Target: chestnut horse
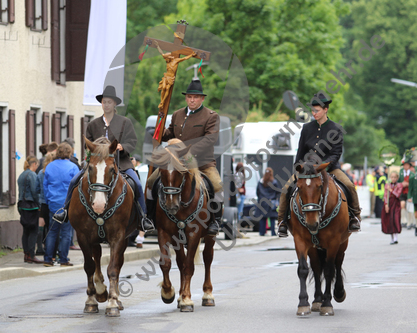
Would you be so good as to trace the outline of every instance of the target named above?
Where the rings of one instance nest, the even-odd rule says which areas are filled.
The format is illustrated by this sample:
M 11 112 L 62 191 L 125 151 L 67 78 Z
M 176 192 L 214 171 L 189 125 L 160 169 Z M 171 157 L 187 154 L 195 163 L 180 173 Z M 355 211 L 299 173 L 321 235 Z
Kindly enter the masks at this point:
M 297 315 L 304 316 L 309 314 L 313 311 L 318 312 L 322 315 L 334 315 L 333 307 L 331 303 L 332 296 L 331 291 L 332 283 L 335 277 L 334 292 L 334 299 L 338 302 L 343 302 L 346 296 L 342 273 L 342 265 L 350 234 L 348 230 L 349 220 L 348 206 L 343 192 L 325 170 L 329 163 L 318 165 L 298 165 L 296 169 L 298 175 L 297 186 L 290 202 L 291 216 L 289 223 L 289 228 L 294 238 L 295 247 L 299 262 L 298 267 L 298 274 L 300 281 L 300 291 Z M 311 310 L 309 305 L 306 283 L 309 271 L 307 260 L 307 254 L 309 258 L 315 281 L 315 293 Z M 321 287 L 321 277 L 324 272 L 325 280 L 325 291 L 323 295 Z
M 161 285 L 161 296 L 163 301 L 168 304 L 173 302 L 175 298 L 175 290 L 169 278 L 169 272 L 171 267 L 170 250 L 169 245 L 173 246 L 176 253 L 176 260 L 180 273 L 180 286 L 178 304 L 181 312 L 194 312 L 194 304 L 191 298 L 190 285 L 194 270 L 194 258 L 198 255 L 200 240 L 204 236 L 205 244 L 203 255 L 205 270 L 205 280 L 203 286 L 204 293 L 202 302 L 202 306 L 214 306 L 215 302 L 212 293 L 212 285 L 210 275 L 210 269 L 213 258 L 213 249 L 215 242 L 215 237 L 207 235 L 207 229 L 211 216 L 207 209 L 207 192 L 204 182 L 192 156 L 181 140 L 173 139 L 168 142 L 168 147 L 155 150 L 152 156 L 152 162 L 160 166 L 160 179 L 156 212 L 155 224 L 158 231 L 158 241 L 161 253 L 160 266 L 163 273 L 163 281 Z M 185 245 L 187 249 L 186 255 L 184 249 Z
M 93 143 L 85 139 L 87 147 L 91 153 L 87 168 L 78 186 L 74 189 L 69 209 L 69 220 L 76 232 L 79 245 L 83 253 L 84 259 L 84 269 L 87 275 L 88 284 L 87 293 L 88 297 L 84 309 L 85 313 L 98 313 L 98 302 L 108 302 L 105 314 L 112 317 L 121 315 L 119 310 L 123 310 L 123 304 L 118 300 L 119 292 L 118 286 L 119 280 L 119 274 L 124 261 L 124 253 L 127 246 L 127 237 L 136 227 L 138 218 L 134 202 L 134 193 L 120 173 L 116 164 L 114 156 L 118 142 L 114 140 L 110 145 Z M 109 282 L 109 293 L 106 288 L 100 262 L 102 251 L 100 243 L 107 242 L 110 247 L 110 260 L 107 271 Z M 129 223 L 131 217 L 136 223 Z

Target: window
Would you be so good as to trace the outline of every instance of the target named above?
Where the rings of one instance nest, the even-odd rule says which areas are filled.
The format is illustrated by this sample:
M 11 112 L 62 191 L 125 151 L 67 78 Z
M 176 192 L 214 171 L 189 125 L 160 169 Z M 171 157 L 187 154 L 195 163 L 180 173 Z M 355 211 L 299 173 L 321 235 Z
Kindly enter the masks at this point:
M 291 148 L 291 142 L 290 133 L 278 133 L 272 137 L 272 143 L 271 145 L 274 149 L 279 150 L 290 150 Z
M 15 110 L 8 110 L 7 105 L 0 105 L 0 117 L 1 121 L 0 132 L 0 202 L 0 209 L 16 203 L 16 161 L 15 138 Z
M 92 114 L 86 112 L 84 117 L 81 118 L 81 160 L 84 160 L 85 158 L 85 143 L 84 136 L 86 135 L 86 131 L 88 123 L 92 121 L 94 118 L 94 113 L 90 113 Z
M 0 0 L 0 24 L 6 25 L 9 23 L 14 23 L 15 19 L 15 0 Z
M 26 26 L 29 27 L 33 31 L 41 32 L 48 29 L 48 20 L 47 22 L 48 15 L 47 0 L 26 0 Z
M 64 84 L 68 81 L 84 81 L 85 62 L 87 42 L 88 28 L 90 9 L 90 0 L 57 0 L 51 2 L 51 19 L 52 23 L 51 42 L 51 71 L 52 79 L 59 84 Z

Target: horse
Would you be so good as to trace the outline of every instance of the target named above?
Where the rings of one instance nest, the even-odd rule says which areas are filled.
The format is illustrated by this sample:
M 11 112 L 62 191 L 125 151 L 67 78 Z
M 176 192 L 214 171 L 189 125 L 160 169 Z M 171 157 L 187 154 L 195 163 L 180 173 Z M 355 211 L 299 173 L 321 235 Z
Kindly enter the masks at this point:
M 158 197 L 156 205 L 155 222 L 158 233 L 158 242 L 160 250 L 160 265 L 163 275 L 163 280 L 161 284 L 161 297 L 164 303 L 169 304 L 175 300 L 175 290 L 169 278 L 169 272 L 171 267 L 170 250 L 169 245 L 172 245 L 176 253 L 176 260 L 180 273 L 180 283 L 179 296 L 177 305 L 181 312 L 194 312 L 194 304 L 191 299 L 190 284 L 195 269 L 194 259 L 198 258 L 200 240 L 204 237 L 205 244 L 203 255 L 205 270 L 205 277 L 203 288 L 202 306 L 216 306 L 212 292 L 211 274 L 210 270 L 213 257 L 215 238 L 207 234 L 207 229 L 210 219 L 213 218 L 207 209 L 208 205 L 208 194 L 205 184 L 192 156 L 188 151 L 190 147 L 185 147 L 184 143 L 177 139 L 170 139 L 166 148 L 160 148 L 155 150 L 152 156 L 152 162 L 160 166 L 160 181 L 158 187 Z M 187 253 L 183 250 L 186 245 Z
M 85 173 L 81 179 L 78 186 L 74 189 L 68 212 L 70 222 L 76 232 L 79 245 L 83 253 L 84 259 L 84 268 L 88 280 L 87 295 L 84 311 L 86 313 L 98 313 L 98 302 L 102 303 L 108 301 L 104 315 L 111 317 L 118 317 L 123 309 L 122 303 L 118 300 L 119 294 L 118 284 L 120 271 L 124 261 L 124 253 L 128 244 L 127 236 L 136 230 L 138 217 L 134 201 L 134 192 L 120 173 L 114 156 L 118 142 L 114 141 L 110 144 L 97 144 L 101 139 L 96 140 L 93 144 L 89 139 L 85 139 L 89 157 L 88 165 Z M 110 247 L 110 260 L 107 271 L 109 282 L 109 293 L 105 284 L 100 262 L 102 251 L 100 243 L 107 242 Z
M 295 190 L 290 200 L 291 215 L 288 227 L 294 238 L 295 248 L 299 262 L 297 271 L 300 282 L 300 291 L 297 315 L 302 316 L 308 315 L 313 311 L 325 316 L 334 316 L 334 311 L 331 302 L 332 296 L 331 291 L 332 283 L 335 277 L 333 296 L 336 302 L 343 302 L 346 297 L 343 280 L 342 266 L 350 234 L 348 230 L 349 222 L 348 204 L 344 193 L 332 177 L 325 171 L 329 163 L 318 165 L 297 165 L 298 177 Z M 315 282 L 315 294 L 311 309 L 309 304 L 306 283 L 309 271 L 307 255 L 310 259 L 310 263 Z M 325 279 L 325 292 L 322 294 L 321 281 L 322 274 Z

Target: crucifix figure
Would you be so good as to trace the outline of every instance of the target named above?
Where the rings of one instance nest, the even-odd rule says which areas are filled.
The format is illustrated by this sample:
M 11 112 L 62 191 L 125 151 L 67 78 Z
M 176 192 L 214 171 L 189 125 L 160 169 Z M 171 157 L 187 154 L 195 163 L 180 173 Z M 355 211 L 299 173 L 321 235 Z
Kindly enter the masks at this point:
M 160 47 L 159 48 L 159 43 L 155 40 L 155 44 L 159 52 L 167 63 L 167 71 L 164 75 L 160 82 L 159 81 L 158 91 L 161 91 L 161 101 L 157 108 L 162 109 L 167 98 L 170 94 L 170 89 L 172 85 L 173 85 L 175 81 L 175 77 L 178 66 L 179 63 L 189 59 L 196 56 L 198 54 L 195 52 L 183 58 L 175 58 L 171 52 L 164 54 Z

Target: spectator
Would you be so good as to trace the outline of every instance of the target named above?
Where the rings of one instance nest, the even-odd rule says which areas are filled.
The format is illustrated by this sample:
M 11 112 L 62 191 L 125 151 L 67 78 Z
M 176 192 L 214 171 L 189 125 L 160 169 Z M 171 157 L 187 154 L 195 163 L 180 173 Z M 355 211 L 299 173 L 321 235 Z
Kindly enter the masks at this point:
M 387 183 L 385 186 L 384 203 L 384 209 L 382 210 L 381 219 L 382 232 L 386 234 L 391 234 L 391 245 L 398 244 L 397 236 L 401 231 L 401 211 L 400 196 L 402 192 L 403 187 L 401 182 L 399 182 L 399 176 L 397 172 L 393 171 L 390 175 L 391 183 Z
M 369 217 L 373 217 L 371 216 L 374 215 L 375 205 L 375 178 L 376 174 L 375 170 L 372 170 L 370 173 L 368 169 L 368 173 L 366 177 L 366 183 L 369 189 L 370 205 L 370 212 Z
M 409 187 L 409 179 L 414 178 L 414 174 L 411 170 L 412 160 L 412 156 L 408 155 L 405 155 L 401 162 L 402 163 L 402 167 L 399 174 L 399 182 L 402 183 L 402 190 L 400 198 L 401 208 L 401 223 L 403 227 L 409 226 L 413 222 L 411 214 L 408 213 L 406 209 L 406 203 L 408 195 Z
M 354 183 L 354 181 L 353 176 L 351 170 L 352 165 L 349 163 L 343 163 L 341 167 L 342 170 L 347 176 L 352 183 Z
M 24 172 L 18 177 L 19 199 L 18 206 L 20 215 L 20 222 L 23 228 L 22 240 L 22 244 L 24 252 L 24 262 L 33 263 L 44 263 L 35 257 L 35 246 L 38 233 L 39 211 L 39 197 L 36 191 L 36 174 L 35 172 L 39 163 L 35 156 L 28 156 L 24 164 Z
M 280 196 L 280 192 L 279 192 L 273 188 L 279 188 L 278 181 L 274 177 L 272 168 L 268 167 L 265 171 L 263 178 L 259 182 L 257 188 L 258 205 L 256 207 L 254 215 L 257 218 L 261 217 L 259 224 L 259 232 L 260 236 L 264 236 L 266 233 L 266 225 L 267 219 L 269 216 L 271 223 L 271 235 L 276 237 L 275 224 L 275 220 L 277 219 L 277 215 L 278 197 Z M 273 186 L 268 185 L 271 183 Z M 257 207 L 259 206 L 263 208 Z
M 238 218 L 241 218 L 243 213 L 244 201 L 246 197 L 245 178 L 245 172 L 244 167 L 242 162 L 238 162 L 236 166 L 235 180 L 235 184 L 238 191 L 239 200 L 238 211 Z
M 53 141 L 54 142 L 49 143 L 47 147 L 47 153 L 55 153 L 58 147 L 58 144 L 57 143 Z
M 43 167 L 43 163 L 46 155 L 47 153 L 47 149 L 48 143 L 44 143 L 39 146 L 39 151 L 42 155 L 41 159 L 39 161 L 39 165 L 36 171 L 36 174 L 38 174 Z
M 387 179 L 384 173 L 384 170 L 382 166 L 374 168 L 376 172 L 375 189 L 375 217 L 377 218 L 381 218 L 381 213 L 384 206 L 383 205 L 383 200 L 385 184 Z
M 70 157 L 70 161 L 74 163 L 78 168 L 80 170 L 81 170 L 81 166 L 80 165 L 77 157 L 75 157 L 74 152 L 74 148 L 75 142 L 73 138 L 68 137 L 63 141 L 67 143 L 71 146 L 72 150 L 72 152 Z
M 50 213 L 49 214 L 50 227 L 46 239 L 45 262 L 44 264 L 47 268 L 53 266 L 52 257 L 54 250 L 56 240 L 60 232 L 61 240 L 59 246 L 60 266 L 72 266 L 67 257 L 70 245 L 72 228 L 70 223 L 61 224 L 57 222 L 53 223 L 52 217 L 57 210 L 63 206 L 69 185 L 70 181 L 79 171 L 78 167 L 73 163 L 69 159 L 72 153 L 72 148 L 68 143 L 64 142 L 58 146 L 55 160 L 48 165 L 45 170 L 44 180 L 43 187 L 44 185 L 45 200 L 48 205 Z

